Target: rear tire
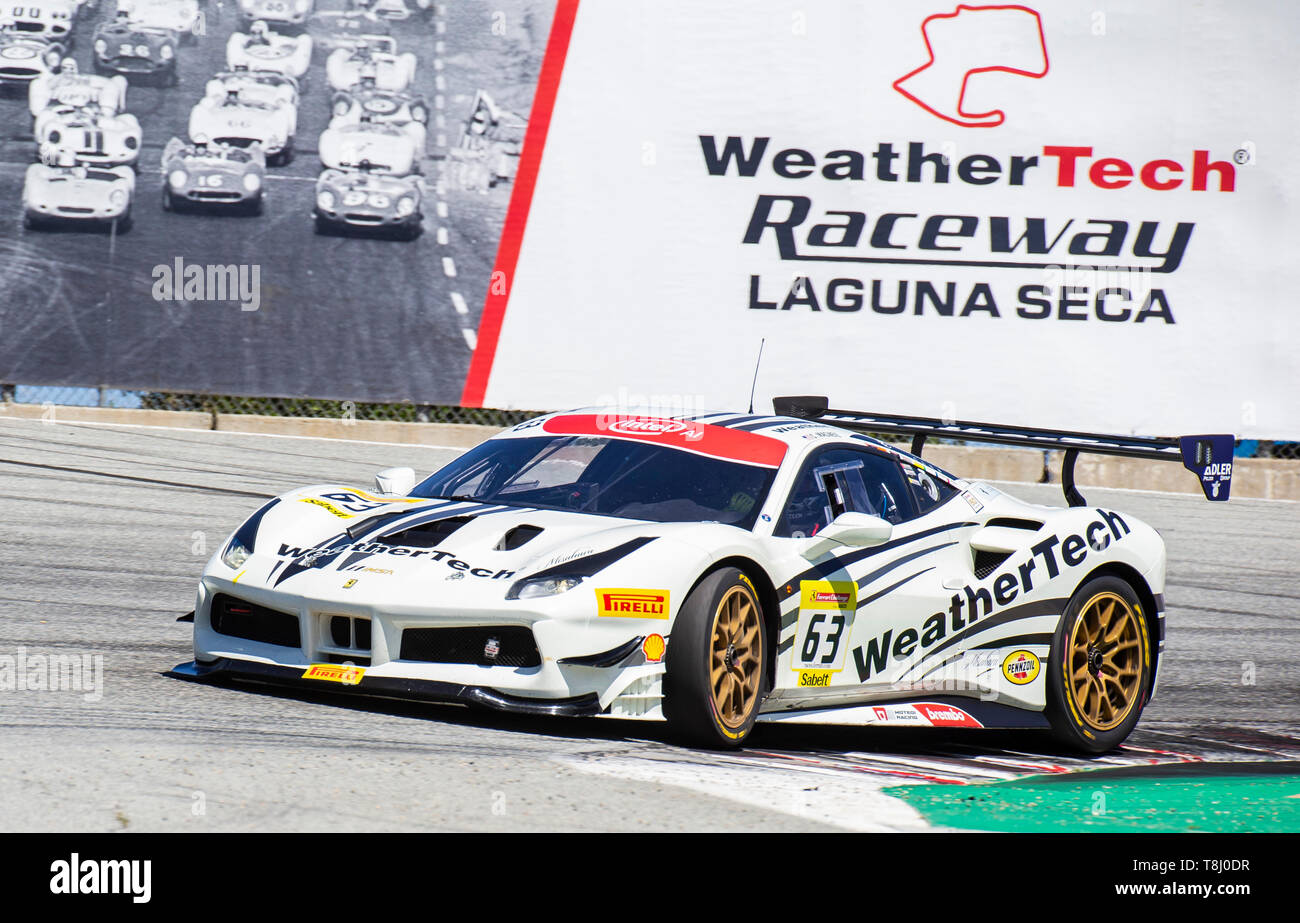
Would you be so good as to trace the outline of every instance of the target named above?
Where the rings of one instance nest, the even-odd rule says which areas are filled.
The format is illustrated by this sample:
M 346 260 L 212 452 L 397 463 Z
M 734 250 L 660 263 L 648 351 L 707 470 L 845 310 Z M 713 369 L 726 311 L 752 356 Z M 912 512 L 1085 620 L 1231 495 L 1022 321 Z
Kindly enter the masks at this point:
M 1153 666 L 1152 641 L 1142 605 L 1132 585 L 1118 577 L 1106 576 L 1087 581 L 1073 596 L 1054 635 L 1047 671 L 1047 714 L 1056 739 L 1070 748 L 1096 754 L 1112 750 L 1125 740 L 1136 725 L 1148 698 Z
M 761 606 L 753 586 L 739 569 L 729 567 L 713 572 L 703 579 L 685 600 L 674 623 L 665 661 L 664 711 L 672 731 L 690 743 L 709 748 L 739 748 L 753 729 L 766 689 L 764 679 L 767 641 Z

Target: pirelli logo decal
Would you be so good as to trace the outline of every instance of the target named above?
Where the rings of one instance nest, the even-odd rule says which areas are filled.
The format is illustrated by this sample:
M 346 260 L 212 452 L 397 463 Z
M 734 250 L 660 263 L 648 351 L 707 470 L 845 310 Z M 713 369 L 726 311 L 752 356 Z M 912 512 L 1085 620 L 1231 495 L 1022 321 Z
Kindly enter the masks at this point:
M 652 619 L 667 619 L 669 615 L 669 605 L 670 595 L 668 590 L 654 590 L 630 588 L 595 589 L 597 600 L 598 616 L 605 617 Z
M 324 664 L 313 664 L 303 673 L 301 678 L 335 682 L 347 685 L 356 685 L 360 683 L 365 673 L 365 668 L 346 665 Z

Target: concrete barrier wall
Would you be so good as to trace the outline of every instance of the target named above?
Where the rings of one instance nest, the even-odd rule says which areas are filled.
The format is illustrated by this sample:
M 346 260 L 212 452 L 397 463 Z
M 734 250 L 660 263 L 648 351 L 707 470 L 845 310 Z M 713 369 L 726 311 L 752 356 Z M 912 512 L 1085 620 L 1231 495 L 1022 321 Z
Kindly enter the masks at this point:
M 165 426 L 256 434 L 272 434 L 398 444 L 414 444 L 469 448 L 501 431 L 495 427 L 464 424 L 357 421 L 234 414 L 0 403 L 0 418 L 44 420 L 49 422 Z M 1081 454 L 1076 465 L 1076 482 L 1082 487 L 1115 487 L 1201 495 L 1195 476 L 1178 464 Z M 1039 483 L 1043 476 L 1044 458 L 1042 451 L 1027 449 L 975 447 L 935 444 L 926 446 L 924 456 L 945 470 L 970 479 Z M 1234 464 L 1232 497 L 1300 500 L 1300 460 L 1266 459 L 1237 459 Z M 1047 452 L 1051 482 L 1059 483 L 1063 452 Z

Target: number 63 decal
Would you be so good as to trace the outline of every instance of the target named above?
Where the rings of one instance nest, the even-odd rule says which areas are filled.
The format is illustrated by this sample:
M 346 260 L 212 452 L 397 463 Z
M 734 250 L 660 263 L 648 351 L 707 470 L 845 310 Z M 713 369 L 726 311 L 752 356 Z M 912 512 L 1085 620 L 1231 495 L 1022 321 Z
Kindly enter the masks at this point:
M 803 581 L 801 585 L 801 595 L 798 625 L 791 667 L 795 670 L 810 670 L 838 671 L 843 669 L 851 624 L 856 611 L 856 584 L 851 582 Z

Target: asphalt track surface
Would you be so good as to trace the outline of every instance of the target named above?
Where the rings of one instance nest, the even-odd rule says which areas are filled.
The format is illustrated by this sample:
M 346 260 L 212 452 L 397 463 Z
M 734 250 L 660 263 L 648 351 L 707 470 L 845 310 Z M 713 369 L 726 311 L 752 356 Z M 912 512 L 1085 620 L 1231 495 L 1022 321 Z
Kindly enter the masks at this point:
M 171 136 L 186 136 L 189 114 L 212 74 L 224 68 L 226 40 L 236 27 L 234 0 L 207 0 L 208 34 L 178 49 L 180 85 L 166 88 L 133 81 L 126 108 L 141 120 L 143 135 L 131 231 L 119 235 L 96 229 L 26 230 L 22 222 L 21 197 L 25 170 L 36 156 L 25 92 L 0 95 L 0 378 L 9 382 L 368 400 L 459 403 L 509 194 L 508 183 L 480 193 L 443 176 L 447 148 L 456 144 L 477 88 L 487 89 L 512 110 L 526 114 L 550 23 L 547 0 L 440 4 L 436 20 L 393 23 L 400 50 L 417 54 L 416 88 L 435 109 L 429 126 L 423 234 L 415 241 L 315 235 L 311 212 L 319 163 L 316 143 L 329 118 L 329 93 L 322 51 L 315 52 L 300 101 L 295 160 L 290 165 L 268 169 L 263 216 L 163 212 L 161 205 L 160 153 Z M 259 266 L 262 302 L 256 311 L 243 311 L 237 301 L 157 301 L 152 296 L 155 266 L 172 266 L 177 257 L 190 264 Z M 82 72 L 91 71 L 94 25 L 113 11 L 108 0 L 77 23 L 75 57 Z M 317 9 L 342 9 L 344 0 L 321 0 Z
M 168 668 L 191 658 L 189 625 L 175 620 L 192 608 L 196 580 L 208 555 L 262 498 L 299 485 L 333 480 L 367 487 L 375 470 L 393 464 L 427 471 L 456 454 L 454 450 L 165 429 L 74 425 L 0 419 L 0 654 L 97 654 L 103 657 L 103 696 L 91 702 L 79 691 L 0 691 L 0 830 L 321 831 L 691 830 L 778 831 L 927 829 L 918 813 L 880 789 L 909 781 L 965 783 L 1088 769 L 1183 764 L 1190 771 L 1219 762 L 1300 760 L 1300 623 L 1295 615 L 1300 554 L 1300 504 L 1250 500 L 1211 505 L 1197 497 L 1092 489 L 1088 500 L 1131 512 L 1161 529 L 1169 548 L 1168 641 L 1159 693 L 1124 749 L 1091 761 L 1059 753 L 1045 740 L 1005 734 L 759 726 L 747 750 L 733 754 L 697 752 L 676 746 L 662 725 L 601 719 L 517 718 L 445 706 L 412 705 L 189 683 L 166 676 Z M 1028 499 L 1057 502 L 1056 488 L 1024 484 L 1013 489 Z

